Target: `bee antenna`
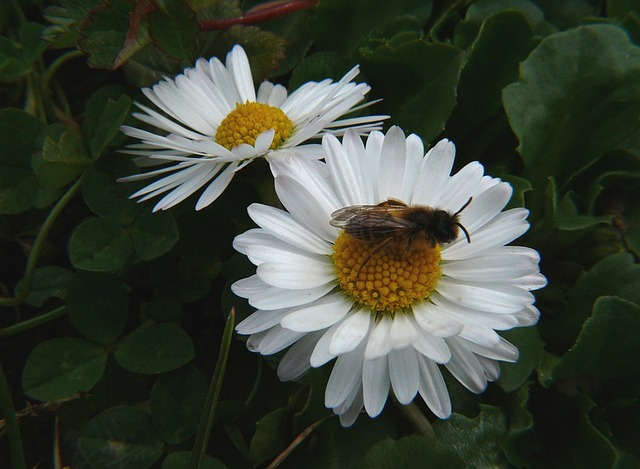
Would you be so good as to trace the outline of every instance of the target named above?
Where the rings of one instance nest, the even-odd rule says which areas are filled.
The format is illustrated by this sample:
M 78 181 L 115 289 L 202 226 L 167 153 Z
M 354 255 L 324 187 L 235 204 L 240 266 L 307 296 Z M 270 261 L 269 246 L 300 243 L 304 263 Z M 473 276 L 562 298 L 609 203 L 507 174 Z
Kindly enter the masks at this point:
M 453 217 L 457 216 L 458 215 L 472 202 L 473 198 L 474 197 L 470 197 L 467 201 L 458 211 L 454 213 Z M 464 228 L 460 225 L 463 229 L 465 229 Z M 465 232 L 466 234 L 466 229 Z M 468 235 L 467 236 L 468 238 Z
M 470 236 L 468 232 L 464 226 L 461 223 L 457 222 L 453 224 L 457 226 L 458 226 L 464 233 L 469 244 L 470 242 Z M 465 204 L 468 205 L 468 204 L 469 203 Z

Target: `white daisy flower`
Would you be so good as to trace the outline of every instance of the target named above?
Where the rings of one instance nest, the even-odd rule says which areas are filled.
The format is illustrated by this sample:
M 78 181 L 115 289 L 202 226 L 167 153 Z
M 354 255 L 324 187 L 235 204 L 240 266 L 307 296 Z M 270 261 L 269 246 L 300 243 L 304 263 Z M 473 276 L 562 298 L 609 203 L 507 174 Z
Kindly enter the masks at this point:
M 448 418 L 452 407 L 439 365 L 444 365 L 454 377 L 475 394 L 484 391 L 488 382 L 499 378 L 499 361 L 516 362 L 518 349 L 495 332 L 535 324 L 539 316 L 531 291 L 544 287 L 546 280 L 539 272 L 539 253 L 527 247 L 506 246 L 528 230 L 527 209 L 518 208 L 502 211 L 512 195 L 511 185 L 486 175 L 481 164 L 474 161 L 450 176 L 456 147 L 443 139 L 425 155 L 422 142 L 415 134 L 407 137 L 395 126 L 385 135 L 372 131 L 365 145 L 356 133 L 346 132 L 342 142 L 329 134 L 322 141 L 327 163 L 292 157 L 276 162 L 276 190 L 286 211 L 258 204 L 249 206 L 249 214 L 258 227 L 236 237 L 233 245 L 257 266 L 257 274 L 234 283 L 232 290 L 259 310 L 237 325 L 237 333 L 250 335 L 247 348 L 268 356 L 290 347 L 277 367 L 280 380 L 297 380 L 311 367 L 318 367 L 337 358 L 325 391 L 325 405 L 338 414 L 344 427 L 352 424 L 363 407 L 371 418 L 381 413 L 391 389 L 399 402 L 408 405 L 418 393 L 437 418 Z
M 236 45 L 227 56 L 225 66 L 217 58 L 197 60 L 195 68 L 187 69 L 173 80 L 166 78 L 152 88 L 143 88 L 143 93 L 160 111 L 136 102 L 142 111 L 133 115 L 141 121 L 160 130 L 156 133 L 128 126 L 121 127 L 124 133 L 143 142 L 130 145 L 122 152 L 138 156 L 136 162 L 140 167 L 164 165 L 159 169 L 119 179 L 120 183 L 156 177 L 160 178 L 132 195 L 140 202 L 164 194 L 163 198 L 156 204 L 154 211 L 171 208 L 202 188 L 207 186 L 198 199 L 196 211 L 208 206 L 224 191 L 237 171 L 257 157 L 267 157 L 269 162 L 285 150 L 295 149 L 298 153 L 319 159 L 321 146 L 303 143 L 326 134 L 342 135 L 347 127 L 364 135 L 381 127 L 381 121 L 389 116 L 367 116 L 341 119 L 344 115 L 368 106 L 361 103 L 370 89 L 368 85 L 351 81 L 359 74 L 357 65 L 335 84 L 330 80 L 306 83 L 289 95 L 285 87 L 264 81 L 256 92 L 247 55 L 241 46 Z

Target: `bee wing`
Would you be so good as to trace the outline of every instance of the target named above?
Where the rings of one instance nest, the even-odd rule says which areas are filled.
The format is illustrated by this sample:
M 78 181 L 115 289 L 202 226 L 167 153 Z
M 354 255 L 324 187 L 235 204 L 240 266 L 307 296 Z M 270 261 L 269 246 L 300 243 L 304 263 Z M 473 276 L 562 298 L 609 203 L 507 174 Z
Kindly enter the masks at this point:
M 332 226 L 344 229 L 347 233 L 355 237 L 361 238 L 382 237 L 392 235 L 396 233 L 400 230 L 415 229 L 415 223 L 393 216 L 392 212 L 404 210 L 407 205 L 391 205 L 384 203 L 376 205 L 356 205 L 343 208 L 332 213 L 332 219 L 329 221 Z

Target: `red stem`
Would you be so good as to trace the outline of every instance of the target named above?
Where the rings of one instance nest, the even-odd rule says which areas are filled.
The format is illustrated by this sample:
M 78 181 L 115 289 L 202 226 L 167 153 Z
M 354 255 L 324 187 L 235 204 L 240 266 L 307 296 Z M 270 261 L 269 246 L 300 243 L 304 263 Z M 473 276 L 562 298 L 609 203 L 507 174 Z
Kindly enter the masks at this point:
M 253 24 L 276 18 L 300 10 L 314 8 L 317 4 L 319 0 L 292 0 L 288 1 L 276 0 L 275 1 L 260 5 L 248 11 L 243 15 L 233 18 L 218 20 L 210 20 L 200 21 L 201 30 L 223 30 L 235 25 L 242 24 L 242 25 Z

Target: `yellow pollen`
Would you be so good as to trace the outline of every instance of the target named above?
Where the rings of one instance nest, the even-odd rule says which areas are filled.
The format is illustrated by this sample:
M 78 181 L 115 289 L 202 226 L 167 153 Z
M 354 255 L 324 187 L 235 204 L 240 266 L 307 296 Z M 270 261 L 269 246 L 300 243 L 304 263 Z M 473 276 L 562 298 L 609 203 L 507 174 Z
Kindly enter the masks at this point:
M 262 133 L 270 129 L 274 129 L 275 133 L 270 149 L 274 149 L 290 136 L 293 130 L 293 123 L 285 113 L 279 108 L 273 107 L 266 104 L 247 101 L 243 104 L 237 103 L 237 107 L 224 118 L 217 130 L 215 138 L 216 142 L 230 150 L 243 143 L 254 145 L 257 137 Z
M 440 247 L 437 243 L 434 247 L 426 238 L 420 237 L 411 240 L 403 239 L 395 239 L 385 242 L 374 240 L 363 240 L 342 232 L 335 241 L 332 257 L 340 286 L 345 293 L 357 302 L 370 308 L 374 315 L 385 314 L 395 315 L 415 303 L 427 299 L 434 289 L 441 275 L 440 264 Z

